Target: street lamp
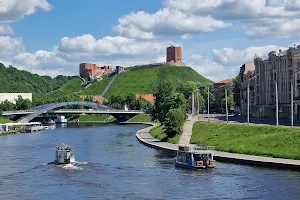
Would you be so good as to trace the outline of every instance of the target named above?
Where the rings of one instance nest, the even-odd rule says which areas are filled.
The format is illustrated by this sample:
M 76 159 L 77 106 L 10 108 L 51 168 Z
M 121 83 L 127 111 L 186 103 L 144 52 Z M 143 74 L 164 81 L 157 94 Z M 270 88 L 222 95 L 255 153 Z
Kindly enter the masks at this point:
M 294 91 L 293 84 L 294 86 L 293 81 L 293 77 L 300 73 L 300 71 L 299 71 L 295 73 L 293 73 L 291 79 L 292 77 L 291 84 L 291 127 L 293 127 L 294 119 L 294 111 L 293 102 L 293 98 L 294 94 L 293 93 Z
M 250 109 L 250 101 L 249 103 L 250 99 L 249 101 L 250 97 L 250 88 L 249 84 L 250 86 L 249 82 L 253 79 L 258 77 L 256 76 L 253 77 L 249 79 L 248 78 L 247 85 L 247 122 L 249 125 L 250 119 L 249 115 Z
M 228 109 L 227 96 L 227 89 L 225 86 L 225 100 L 226 104 L 225 102 L 226 110 L 226 120 L 228 124 Z

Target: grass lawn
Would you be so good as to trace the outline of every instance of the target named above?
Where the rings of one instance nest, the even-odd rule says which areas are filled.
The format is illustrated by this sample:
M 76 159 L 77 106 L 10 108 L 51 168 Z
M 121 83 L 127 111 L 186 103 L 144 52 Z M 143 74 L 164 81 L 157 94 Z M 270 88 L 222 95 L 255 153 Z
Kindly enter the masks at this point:
M 135 68 L 134 70 L 124 73 L 118 75 L 118 76 L 115 80 L 106 94 L 105 97 L 109 97 L 112 93 L 120 94 L 125 97 L 127 93 L 145 94 L 152 94 L 156 92 L 157 81 L 164 79 L 165 80 L 170 80 L 174 88 L 178 85 L 180 81 L 190 81 L 206 83 L 211 83 L 211 81 L 202 76 L 195 71 L 189 67 L 182 67 L 163 66 L 148 68 L 141 69 Z
M 191 143 L 209 145 L 215 146 L 217 150 L 235 153 L 282 158 L 295 159 L 300 159 L 300 129 L 298 128 L 268 126 L 261 126 L 247 125 L 206 122 L 196 122 L 194 125 Z
M 79 117 L 79 121 L 82 122 L 94 122 L 98 121 L 96 122 L 101 122 L 107 119 L 110 115 L 80 115 Z
M 180 139 L 180 135 L 178 134 L 175 136 L 171 138 L 168 137 L 164 132 L 164 126 L 157 126 L 159 127 L 155 127 L 150 130 L 150 135 L 155 138 L 156 138 L 161 141 L 164 142 L 168 142 L 174 144 L 178 144 Z
M 0 124 L 7 123 L 13 122 L 12 121 L 6 118 L 1 118 L 0 116 Z
M 72 94 L 83 95 L 101 95 L 102 92 L 108 84 L 112 78 L 113 77 L 109 77 L 98 82 L 92 84 L 92 85 L 85 89 L 82 85 L 81 87 L 82 82 L 81 79 L 77 78 L 75 78 L 67 82 L 64 86 L 57 90 L 49 93 L 45 96 L 48 97 L 55 97 L 68 95 Z
M 149 114 L 143 114 L 145 113 L 141 114 L 140 114 L 134 117 L 127 122 L 152 122 L 151 117 Z

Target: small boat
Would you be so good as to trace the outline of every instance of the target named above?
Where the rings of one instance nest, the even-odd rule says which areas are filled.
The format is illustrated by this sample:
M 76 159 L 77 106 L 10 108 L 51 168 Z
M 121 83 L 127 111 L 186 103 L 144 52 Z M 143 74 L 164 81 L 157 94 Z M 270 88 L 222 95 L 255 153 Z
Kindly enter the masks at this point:
M 177 155 L 175 159 L 175 165 L 181 167 L 196 169 L 197 168 L 214 168 L 215 166 L 215 162 L 213 159 L 213 153 L 214 147 L 208 146 L 204 146 L 191 145 L 187 146 L 179 146 L 179 148 L 177 151 Z
M 56 154 L 55 163 L 56 165 L 65 164 L 74 164 L 75 162 L 75 158 L 73 149 L 68 145 L 63 144 L 61 145 L 56 146 Z

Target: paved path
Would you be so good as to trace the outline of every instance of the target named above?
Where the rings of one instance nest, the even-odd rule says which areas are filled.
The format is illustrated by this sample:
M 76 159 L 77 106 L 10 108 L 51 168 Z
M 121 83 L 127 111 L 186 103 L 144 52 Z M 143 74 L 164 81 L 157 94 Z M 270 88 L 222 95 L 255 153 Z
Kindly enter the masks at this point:
M 236 163 L 240 164 L 255 165 L 261 166 L 281 168 L 288 169 L 295 169 L 300 170 L 300 160 L 283 159 L 258 156 L 247 155 L 243 154 L 228 153 L 226 152 L 214 151 L 213 155 L 215 160 L 220 161 Z M 137 139 L 142 143 L 153 148 L 164 150 L 175 153 L 178 148 L 178 144 L 171 144 L 166 142 L 162 142 L 157 139 L 152 137 L 149 133 L 152 127 L 150 127 L 143 129 L 139 130 L 136 134 Z
M 114 76 L 111 81 L 110 81 L 108 85 L 104 90 L 101 95 L 103 98 L 104 96 L 114 81 L 118 75 L 117 73 L 115 76 L 114 74 Z
M 184 123 L 183 128 L 183 132 L 180 138 L 179 144 L 182 145 L 186 145 L 190 144 L 190 140 L 192 135 L 192 131 L 194 123 L 197 121 L 197 118 L 192 116 L 193 115 L 189 115 L 189 116 L 186 122 Z

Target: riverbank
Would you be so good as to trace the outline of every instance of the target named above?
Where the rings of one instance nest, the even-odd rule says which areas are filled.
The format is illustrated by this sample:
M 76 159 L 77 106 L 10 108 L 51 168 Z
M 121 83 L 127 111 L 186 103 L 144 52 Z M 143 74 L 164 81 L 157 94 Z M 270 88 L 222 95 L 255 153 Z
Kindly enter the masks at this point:
M 214 151 L 214 159 L 217 161 L 228 162 L 240 164 L 254 165 L 259 166 L 279 168 L 300 170 L 300 160 L 285 159 L 279 158 L 275 158 L 259 156 L 250 155 L 233 153 L 217 151 Z M 165 142 L 163 142 L 155 138 L 150 135 L 150 131 L 153 127 L 148 127 L 137 131 L 136 136 L 139 142 L 149 147 L 174 153 L 175 154 L 178 149 L 178 144 L 173 144 Z
M 215 146 L 216 150 L 233 153 L 252 155 L 268 157 L 291 159 L 300 160 L 300 137 L 299 128 L 268 126 L 263 126 L 236 124 L 230 124 L 214 122 L 196 122 L 193 127 L 193 133 L 191 139 L 191 144 L 202 144 Z

